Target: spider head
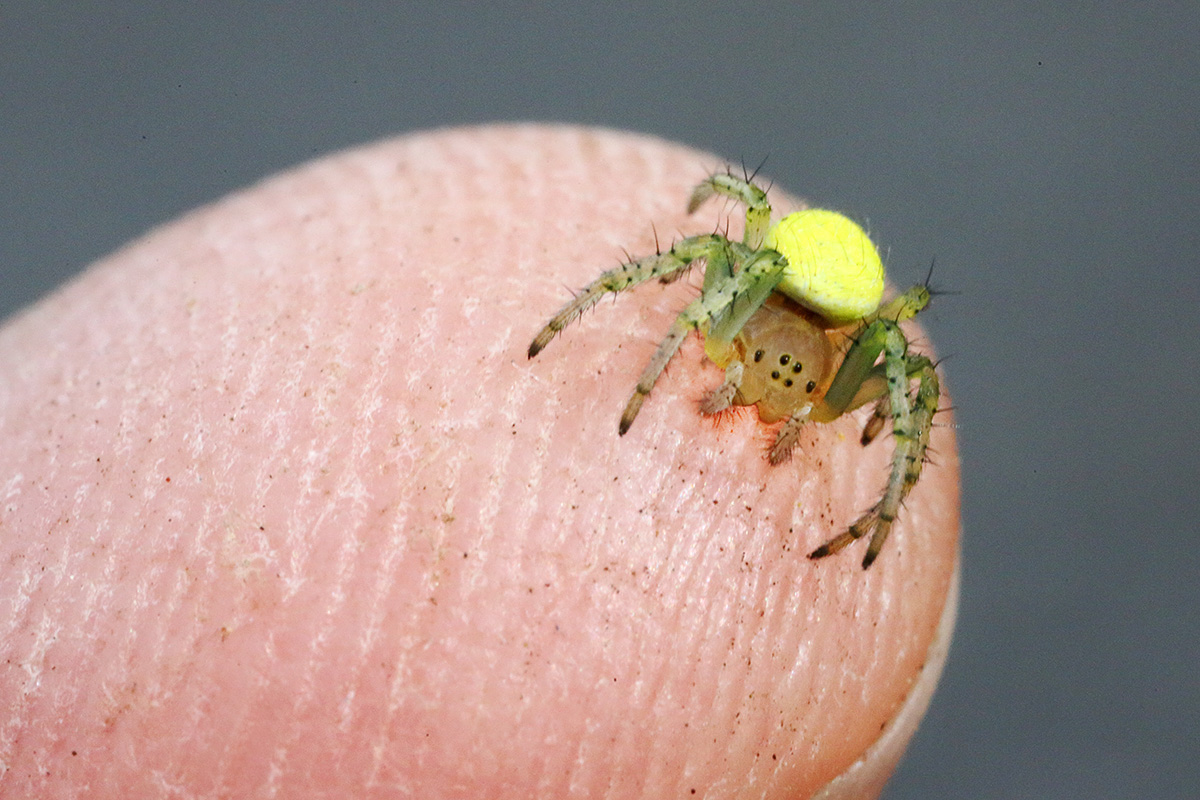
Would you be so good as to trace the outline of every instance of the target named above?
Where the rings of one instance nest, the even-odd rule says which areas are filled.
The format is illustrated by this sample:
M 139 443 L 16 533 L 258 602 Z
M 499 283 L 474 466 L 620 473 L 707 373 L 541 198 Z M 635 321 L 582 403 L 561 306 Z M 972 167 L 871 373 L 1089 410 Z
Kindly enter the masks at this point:
M 735 405 L 756 405 L 761 419 L 769 423 L 788 418 L 793 413 L 820 396 L 833 369 L 835 354 L 827 333 L 814 316 L 785 298 L 775 294 L 746 324 L 735 340 L 735 346 L 744 368 L 743 377 L 734 401 Z

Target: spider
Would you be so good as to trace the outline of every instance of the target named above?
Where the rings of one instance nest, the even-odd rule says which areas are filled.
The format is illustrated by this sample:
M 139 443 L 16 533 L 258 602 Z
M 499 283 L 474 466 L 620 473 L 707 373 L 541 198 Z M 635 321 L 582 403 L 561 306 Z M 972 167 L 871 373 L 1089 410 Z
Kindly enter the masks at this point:
M 718 172 L 695 187 L 687 207 L 690 214 L 715 194 L 730 198 L 746 206 L 745 232 L 740 243 L 718 233 L 684 237 L 666 251 L 627 261 L 588 284 L 545 325 L 529 346 L 528 358 L 536 356 L 558 333 L 607 294 L 625 291 L 654 278 L 665 284 L 679 279 L 698 263 L 706 264 L 701 294 L 679 314 L 642 373 L 620 420 L 619 434 L 626 434 L 663 370 L 693 329 L 702 334 L 706 356 L 725 371 L 724 382 L 701 403 L 700 412 L 714 415 L 734 405 L 755 405 L 762 422 L 783 422 L 767 457 L 773 465 L 787 460 L 798 441 L 798 433 L 807 422 L 828 422 L 869 403 L 876 404 L 862 434 L 863 445 L 871 443 L 890 416 L 895 443 L 889 478 L 880 499 L 845 531 L 809 553 L 815 560 L 838 552 L 867 533 L 871 538 L 861 566 L 866 570 L 876 559 L 905 498 L 919 479 L 939 395 L 939 380 L 930 358 L 913 352 L 899 324 L 927 307 L 931 294 L 926 281 L 883 304 L 884 269 L 875 246 L 860 226 L 837 212 L 812 208 L 791 213 L 772 226 L 768 194 L 749 178 Z

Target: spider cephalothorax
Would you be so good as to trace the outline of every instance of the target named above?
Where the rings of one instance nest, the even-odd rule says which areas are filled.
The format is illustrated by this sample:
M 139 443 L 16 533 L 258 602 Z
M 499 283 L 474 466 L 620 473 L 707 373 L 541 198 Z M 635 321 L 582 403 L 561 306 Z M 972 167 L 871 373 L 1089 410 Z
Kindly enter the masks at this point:
M 797 442 L 797 432 L 807 422 L 827 422 L 871 402 L 876 408 L 863 433 L 863 444 L 869 443 L 890 417 L 896 444 L 888 482 L 881 499 L 846 530 L 809 554 L 814 559 L 835 553 L 863 535 L 872 534 L 862 566 L 866 569 L 877 556 L 905 497 L 919 479 L 939 394 L 939 380 L 930 359 L 911 351 L 899 323 L 921 311 L 931 298 L 927 285 L 918 284 L 882 306 L 885 272 L 875 246 L 860 226 L 837 212 L 813 208 L 794 212 L 773 225 L 766 193 L 750 180 L 716 173 L 696 187 L 687 206 L 690 213 L 715 194 L 734 198 L 747 206 L 745 233 L 740 243 L 717 233 L 685 237 L 666 251 L 630 261 L 602 274 L 568 303 L 541 330 L 528 348 L 531 359 L 558 333 L 606 294 L 620 292 L 652 279 L 670 283 L 699 262 L 707 264 L 701 294 L 680 313 L 643 372 L 620 420 L 619 434 L 626 433 L 664 368 L 693 329 L 704 337 L 706 355 L 725 371 L 725 380 L 700 406 L 705 414 L 717 413 L 733 405 L 755 405 L 763 422 L 784 421 L 768 457 L 773 464 L 785 460 Z M 840 336 L 851 343 L 840 361 L 830 336 Z

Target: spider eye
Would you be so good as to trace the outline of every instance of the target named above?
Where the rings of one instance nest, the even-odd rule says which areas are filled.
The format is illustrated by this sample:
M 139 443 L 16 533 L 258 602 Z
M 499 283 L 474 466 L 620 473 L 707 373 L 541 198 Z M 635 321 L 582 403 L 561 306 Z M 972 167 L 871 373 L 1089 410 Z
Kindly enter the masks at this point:
M 772 374 L 771 375 L 772 379 L 778 380 L 781 376 L 779 370 L 775 370 L 770 373 Z
M 800 362 L 796 362 L 792 369 L 793 373 L 798 373 L 802 371 L 802 365 Z
M 765 354 L 764 350 L 760 349 L 755 352 L 753 359 L 757 363 L 761 361 Z
M 789 378 L 784 381 L 784 386 L 790 389 L 793 385 L 793 381 Z
M 809 381 L 806 387 L 807 392 L 811 393 L 816 387 L 815 381 Z
M 786 366 L 791 360 L 791 355 L 785 353 L 780 356 L 779 361 L 780 365 Z

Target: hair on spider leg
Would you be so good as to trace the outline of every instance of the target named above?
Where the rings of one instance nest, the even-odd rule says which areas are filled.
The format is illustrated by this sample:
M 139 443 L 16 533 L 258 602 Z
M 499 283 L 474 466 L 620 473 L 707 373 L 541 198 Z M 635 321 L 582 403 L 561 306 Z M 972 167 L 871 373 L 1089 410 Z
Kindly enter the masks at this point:
M 936 255 L 931 260 L 927 275 L 921 284 L 929 295 L 931 299 L 938 296 L 951 296 L 960 295 L 962 291 L 939 288 L 932 286 L 932 278 L 936 262 Z
M 744 157 L 742 157 L 741 162 L 742 170 L 744 178 L 748 183 L 752 183 L 766 164 L 771 154 L 767 153 L 761 160 L 752 172 L 747 173 L 746 168 L 746 163 Z
M 953 358 L 957 357 L 957 354 L 952 353 L 939 356 L 936 360 L 932 361 L 932 365 L 935 369 L 939 369 L 943 363 Z
M 944 363 L 952 359 L 958 357 L 956 353 L 947 354 L 939 356 L 936 360 L 931 360 L 931 365 L 935 372 L 940 372 Z
M 930 426 L 932 428 L 951 430 L 955 430 L 956 431 L 962 428 L 961 424 L 957 422 L 949 423 L 942 423 L 932 422 Z M 955 410 L 952 408 L 948 408 L 944 411 L 950 411 Z M 944 409 L 939 409 L 936 413 L 941 413 Z
M 712 427 L 730 431 L 735 424 L 754 411 L 753 407 L 749 406 L 730 405 L 714 413 L 701 415 Z M 697 408 L 702 403 L 704 398 L 702 397 L 696 401 Z
M 928 464 L 937 467 L 939 464 L 934 457 L 940 455 L 934 448 L 927 446 L 922 456 L 922 466 Z
M 923 355 L 923 351 L 927 350 L 931 347 L 931 343 L 926 335 L 911 338 L 907 338 L 907 330 L 906 332 L 907 348 L 908 352 L 918 355 Z M 904 325 L 906 321 L 898 324 Z M 934 368 L 938 365 L 933 364 Z
M 952 406 L 941 406 L 933 413 L 936 415 L 951 412 L 958 410 L 956 406 L 950 405 Z
M 766 164 L 770 157 L 770 153 L 764 154 L 764 156 L 751 175 L 751 181 L 753 181 L 759 174 L 763 168 Z
M 578 298 L 583 292 L 584 290 L 576 288 L 569 284 L 561 283 L 560 285 L 574 298 Z

